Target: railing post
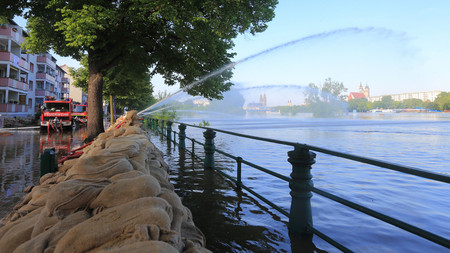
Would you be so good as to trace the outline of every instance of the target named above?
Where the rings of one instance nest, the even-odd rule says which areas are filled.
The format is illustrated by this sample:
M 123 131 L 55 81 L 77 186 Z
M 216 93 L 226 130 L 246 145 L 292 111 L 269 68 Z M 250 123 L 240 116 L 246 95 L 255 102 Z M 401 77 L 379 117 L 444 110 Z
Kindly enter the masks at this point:
M 173 131 L 174 136 L 173 137 L 173 143 L 176 144 L 177 144 L 176 141 L 176 136 L 177 132 L 175 131 Z
M 236 162 L 237 160 L 237 186 L 240 188 L 242 186 L 241 177 L 241 169 L 242 157 L 237 157 Z
M 164 129 L 165 131 L 164 124 L 164 120 L 160 120 L 160 130 L 161 130 L 160 134 L 164 136 Z
M 179 149 L 184 149 L 186 148 L 185 144 L 186 132 L 185 134 L 186 126 L 187 125 L 181 124 L 178 126 L 179 132 L 179 141 L 178 145 Z
M 167 121 L 166 123 L 167 129 L 167 136 L 166 136 L 168 141 L 171 141 L 172 139 L 172 123 L 171 121 Z
M 192 152 L 191 153 L 193 157 L 195 154 L 195 139 L 192 139 Z
M 316 154 L 305 148 L 299 146 L 295 146 L 294 150 L 288 152 L 289 159 L 288 160 L 292 165 L 291 179 L 289 185 L 291 190 L 290 194 L 292 198 L 290 211 L 288 228 L 290 234 L 297 235 L 304 237 L 311 236 L 313 224 L 311 206 L 310 200 L 312 196 L 312 192 L 310 191 L 309 187 L 313 185 L 311 172 L 310 174 L 311 165 L 315 163 Z
M 57 168 L 56 159 L 55 149 L 53 146 L 52 148 L 48 148 L 44 150 L 43 154 L 41 154 L 40 159 L 40 177 L 48 173 L 51 173 L 56 172 Z
M 214 155 L 215 151 L 214 139 L 217 133 L 210 129 L 207 129 L 203 134 L 203 135 L 205 139 L 205 143 L 204 150 L 205 152 L 204 169 L 214 169 L 215 167 Z

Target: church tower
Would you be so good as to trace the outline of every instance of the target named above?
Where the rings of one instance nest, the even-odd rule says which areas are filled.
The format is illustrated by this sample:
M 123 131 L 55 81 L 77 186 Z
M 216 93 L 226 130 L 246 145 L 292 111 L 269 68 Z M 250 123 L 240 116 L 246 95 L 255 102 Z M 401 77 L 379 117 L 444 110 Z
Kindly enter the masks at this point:
M 370 90 L 368 85 L 366 82 L 366 85 L 364 89 L 364 93 L 367 99 L 368 98 L 370 97 Z
M 265 108 L 267 106 L 267 102 L 266 95 L 264 92 L 263 99 L 263 103 L 262 103 Z
M 360 93 L 364 93 L 364 90 L 361 82 L 360 81 L 359 92 Z

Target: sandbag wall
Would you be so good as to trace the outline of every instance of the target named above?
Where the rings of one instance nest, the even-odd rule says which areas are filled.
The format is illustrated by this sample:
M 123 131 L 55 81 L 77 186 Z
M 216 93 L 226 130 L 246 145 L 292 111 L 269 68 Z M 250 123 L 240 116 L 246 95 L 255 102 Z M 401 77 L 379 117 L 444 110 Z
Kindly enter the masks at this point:
M 150 142 L 147 133 L 141 128 L 135 111 L 131 111 L 119 120 L 120 128 L 112 127 L 107 132 L 100 134 L 92 144 L 84 148 L 82 156 L 76 159 L 66 161 L 58 168 L 58 172 L 44 175 L 40 180 L 40 184 L 25 188 L 26 195 L 21 203 L 15 206 L 12 212 L 0 221 L 0 252 L 46 252 L 163 252 L 210 252 L 205 248 L 205 238 L 201 231 L 194 224 L 190 210 L 183 205 L 168 178 L 167 166 L 162 157 L 162 153 Z

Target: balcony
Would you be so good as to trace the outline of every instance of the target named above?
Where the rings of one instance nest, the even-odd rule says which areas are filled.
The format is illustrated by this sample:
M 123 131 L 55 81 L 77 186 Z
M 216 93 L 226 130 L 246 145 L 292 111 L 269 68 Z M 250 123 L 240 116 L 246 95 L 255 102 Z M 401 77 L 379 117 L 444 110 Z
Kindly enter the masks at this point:
M 35 96 L 38 97 L 42 97 L 51 96 L 51 92 L 50 91 L 42 90 L 36 90 L 35 92 Z
M 62 83 L 69 83 L 69 79 L 65 77 L 64 76 L 61 80 Z
M 36 73 L 36 79 L 39 80 L 47 80 L 53 83 L 57 82 L 56 81 L 55 77 L 52 76 L 46 73 L 38 73 L 40 72 Z
M 16 113 L 27 112 L 27 105 L 17 104 L 13 104 L 9 103 L 7 104 L 0 104 L 0 112 L 3 113 Z
M 11 27 L 7 25 L 2 25 L 4 26 L 0 26 L 0 37 L 5 37 L 10 38 L 18 44 L 22 44 L 24 42 L 22 34 L 22 29 L 15 27 Z
M 29 85 L 25 83 L 18 81 L 14 79 L 8 78 L 0 78 L 0 87 L 9 87 L 25 91 L 28 91 L 29 89 Z
M 37 62 L 40 63 L 45 63 L 49 65 L 53 68 L 56 68 L 56 63 L 54 62 L 50 59 L 45 56 L 38 56 L 37 58 Z
M 64 93 L 69 93 L 69 92 L 68 88 L 61 88 L 61 92 Z
M 0 61 L 4 61 L 11 62 L 14 66 L 19 67 L 27 71 L 30 71 L 30 64 L 18 56 L 6 51 L 0 51 Z

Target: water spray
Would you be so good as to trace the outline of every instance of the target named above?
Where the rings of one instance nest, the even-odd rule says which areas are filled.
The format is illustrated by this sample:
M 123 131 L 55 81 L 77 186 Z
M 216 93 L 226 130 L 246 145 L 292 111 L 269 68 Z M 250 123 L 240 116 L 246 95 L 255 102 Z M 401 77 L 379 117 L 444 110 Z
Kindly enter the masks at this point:
M 249 56 L 235 62 L 233 62 L 222 67 L 217 70 L 212 72 L 189 84 L 179 90 L 173 94 L 167 97 L 145 109 L 137 113 L 141 114 L 158 106 L 174 96 L 180 93 L 185 92 L 187 93 L 190 89 L 198 85 L 208 79 L 215 76 L 220 74 L 225 71 L 234 67 L 239 64 L 260 56 L 267 54 L 279 49 L 297 44 L 301 42 L 318 39 L 326 38 L 335 35 L 345 33 L 351 33 L 358 34 L 363 32 L 380 31 L 386 33 L 390 36 L 392 36 L 392 31 L 388 29 L 371 27 L 365 28 L 350 27 L 316 34 L 308 36 L 295 40 L 285 43 L 279 45 Z

